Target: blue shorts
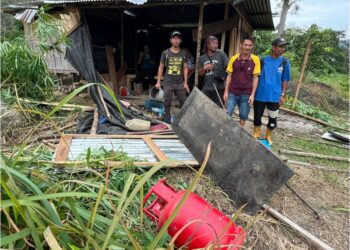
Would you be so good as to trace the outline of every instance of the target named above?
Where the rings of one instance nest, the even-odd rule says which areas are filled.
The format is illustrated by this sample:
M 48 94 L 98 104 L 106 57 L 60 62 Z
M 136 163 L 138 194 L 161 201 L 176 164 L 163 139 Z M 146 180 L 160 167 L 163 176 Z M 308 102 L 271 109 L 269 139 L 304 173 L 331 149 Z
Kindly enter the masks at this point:
M 231 117 L 236 106 L 238 105 L 239 109 L 239 115 L 240 119 L 245 121 L 249 119 L 248 118 L 250 110 L 250 106 L 248 102 L 249 98 L 249 95 L 240 95 L 236 96 L 232 93 L 230 92 L 228 97 L 227 106 L 227 112 L 230 116 Z

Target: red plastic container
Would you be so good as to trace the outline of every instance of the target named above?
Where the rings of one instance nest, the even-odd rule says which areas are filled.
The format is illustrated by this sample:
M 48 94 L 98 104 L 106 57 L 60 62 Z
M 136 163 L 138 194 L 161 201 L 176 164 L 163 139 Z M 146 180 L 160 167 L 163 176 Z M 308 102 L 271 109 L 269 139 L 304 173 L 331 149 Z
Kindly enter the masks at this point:
M 120 95 L 124 97 L 125 96 L 127 96 L 127 88 L 125 86 L 121 86 L 120 89 L 119 94 L 120 92 Z
M 176 237 L 175 244 L 178 247 L 185 247 L 188 249 L 205 248 L 211 244 L 215 246 L 215 249 L 239 249 L 243 244 L 246 235 L 242 228 L 236 225 L 226 216 L 221 212 L 209 204 L 199 196 L 191 192 L 187 199 L 180 209 L 177 215 L 168 228 L 168 232 L 171 237 Z M 153 220 L 157 222 L 158 230 L 160 229 L 174 211 L 176 206 L 185 194 L 186 190 L 177 191 L 166 183 L 165 178 L 160 180 L 153 186 L 144 199 L 144 205 L 151 197 L 153 193 L 154 199 L 149 206 L 144 208 L 144 212 Z

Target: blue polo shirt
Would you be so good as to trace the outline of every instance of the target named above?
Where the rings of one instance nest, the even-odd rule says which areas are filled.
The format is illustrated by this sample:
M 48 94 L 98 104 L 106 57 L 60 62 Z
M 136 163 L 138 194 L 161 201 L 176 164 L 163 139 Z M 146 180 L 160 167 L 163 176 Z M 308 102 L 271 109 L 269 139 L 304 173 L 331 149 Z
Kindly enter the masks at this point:
M 255 98 L 256 101 L 265 102 L 279 102 L 282 92 L 282 81 L 290 81 L 290 63 L 288 59 L 286 59 L 286 64 L 283 70 L 283 57 L 274 58 L 270 56 L 266 56 L 263 60 L 264 61 L 260 76 Z

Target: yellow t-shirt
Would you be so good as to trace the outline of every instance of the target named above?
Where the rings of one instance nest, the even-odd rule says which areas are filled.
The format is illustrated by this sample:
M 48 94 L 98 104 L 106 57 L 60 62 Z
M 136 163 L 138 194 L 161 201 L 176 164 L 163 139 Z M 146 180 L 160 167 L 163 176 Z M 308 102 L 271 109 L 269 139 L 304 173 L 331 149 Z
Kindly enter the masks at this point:
M 251 59 L 254 63 L 253 75 L 260 75 L 261 69 L 260 62 L 260 58 L 257 56 L 253 54 L 251 54 Z M 228 72 L 226 73 L 232 73 L 233 71 L 233 66 L 235 61 L 239 58 L 240 54 L 235 54 L 237 55 L 232 56 L 230 60 L 229 61 L 226 71 Z

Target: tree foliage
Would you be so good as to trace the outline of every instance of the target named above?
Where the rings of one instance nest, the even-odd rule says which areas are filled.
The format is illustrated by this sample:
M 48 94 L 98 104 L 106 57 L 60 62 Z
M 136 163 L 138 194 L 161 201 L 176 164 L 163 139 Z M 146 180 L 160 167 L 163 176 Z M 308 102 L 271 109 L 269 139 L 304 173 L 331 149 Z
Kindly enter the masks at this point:
M 13 95 L 17 92 L 19 96 L 37 99 L 43 99 L 51 96 L 54 81 L 49 72 L 45 59 L 45 55 L 51 50 L 59 50 L 62 44 L 67 45 L 69 41 L 66 37 L 60 21 L 47 14 L 45 8 L 41 7 L 36 16 L 36 20 L 32 23 L 34 32 L 31 40 L 25 39 L 23 35 L 15 32 L 16 36 L 2 36 L 0 45 L 1 75 L 1 87 L 4 91 Z M 1 32 L 5 35 L 9 33 Z
M 303 59 L 304 53 L 308 40 L 312 39 L 312 46 L 306 71 L 311 72 L 317 75 L 324 75 L 334 73 L 336 72 L 345 74 L 349 74 L 349 42 L 346 38 L 344 31 L 337 31 L 330 29 L 323 29 L 315 25 L 313 25 L 307 29 L 297 28 L 290 28 L 286 29 L 284 37 L 290 43 L 288 46 L 288 50 L 285 55 L 291 62 L 293 66 L 300 69 Z M 277 36 L 273 31 L 255 31 L 256 43 L 255 52 L 259 55 L 265 55 L 269 53 L 271 48 L 271 43 Z

